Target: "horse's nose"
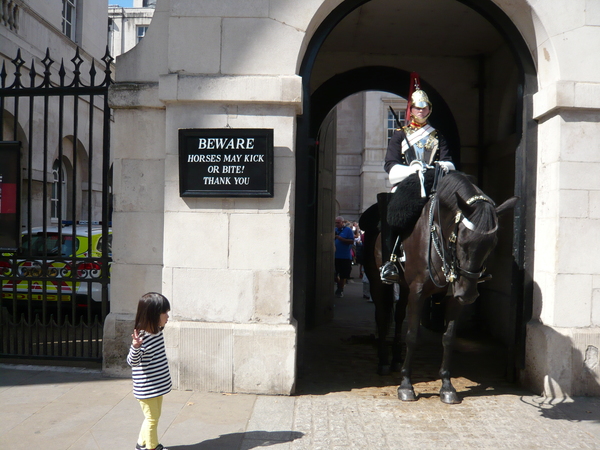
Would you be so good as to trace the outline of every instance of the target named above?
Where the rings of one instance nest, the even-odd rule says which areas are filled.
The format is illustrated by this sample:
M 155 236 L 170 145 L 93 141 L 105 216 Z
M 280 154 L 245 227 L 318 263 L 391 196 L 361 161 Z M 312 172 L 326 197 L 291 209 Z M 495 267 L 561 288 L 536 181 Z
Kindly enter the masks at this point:
M 460 304 L 465 305 L 472 304 L 477 298 L 479 294 L 477 288 L 477 282 L 467 279 L 461 278 L 454 286 L 454 295 L 458 300 Z

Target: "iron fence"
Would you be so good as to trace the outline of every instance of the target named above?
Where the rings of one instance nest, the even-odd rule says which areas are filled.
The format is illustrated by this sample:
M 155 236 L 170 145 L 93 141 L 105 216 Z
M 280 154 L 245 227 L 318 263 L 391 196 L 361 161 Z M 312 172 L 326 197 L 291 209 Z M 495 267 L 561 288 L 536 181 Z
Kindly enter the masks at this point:
M 2 287 L 0 323 L 0 357 L 101 359 L 103 323 L 109 311 L 109 290 L 112 235 L 110 201 L 111 170 L 110 149 L 110 127 L 111 115 L 108 103 L 112 59 L 107 50 L 102 60 L 102 73 L 98 74 L 95 60 L 82 58 L 78 47 L 72 60 L 72 70 L 68 71 L 63 61 L 57 67 L 48 49 L 43 59 L 37 61 L 43 70 L 37 71 L 35 57 L 28 66 L 19 51 L 13 60 L 3 62 L 0 72 L 0 110 L 3 116 L 0 137 L 0 158 L 18 154 L 16 170 L 12 164 L 0 164 L 0 280 Z M 90 69 L 83 75 L 82 68 L 87 62 Z M 10 75 L 6 67 L 7 63 L 14 68 Z

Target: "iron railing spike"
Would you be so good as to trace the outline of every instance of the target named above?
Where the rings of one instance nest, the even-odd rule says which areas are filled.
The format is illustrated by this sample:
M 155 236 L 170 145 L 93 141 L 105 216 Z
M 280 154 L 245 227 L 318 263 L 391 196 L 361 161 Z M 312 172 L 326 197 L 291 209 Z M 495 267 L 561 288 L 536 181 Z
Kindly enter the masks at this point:
M 5 67 L 5 63 L 3 60 L 2 64 L 2 68 L 0 71 L 0 76 L 1 84 L 0 82 L 1 88 L 5 88 L 5 84 L 7 76 L 7 72 Z
M 29 71 L 30 81 L 30 87 L 35 87 L 35 79 L 37 75 L 35 68 L 35 63 L 33 59 L 32 57 L 32 59 L 31 66 Z
M 93 57 L 91 67 L 89 72 L 90 76 L 90 86 L 94 86 L 95 79 L 96 73 L 95 63 L 95 59 Z
M 111 63 L 115 60 L 114 59 L 110 54 L 108 45 L 107 44 L 105 54 L 101 60 L 105 63 L 105 67 L 104 71 L 105 75 L 105 78 L 102 84 L 104 86 L 109 86 L 112 82 L 112 77 L 111 79 L 112 72 L 110 68 Z
M 41 62 L 43 63 L 45 69 L 44 70 L 44 77 L 43 82 L 41 86 L 45 87 L 49 87 L 51 83 L 51 69 L 50 71 L 51 66 L 54 62 L 50 56 L 50 52 L 48 47 L 46 50 L 46 54 L 44 58 Z
M 84 62 L 79 53 L 79 47 L 76 47 L 76 50 L 75 55 L 71 60 L 71 61 L 74 65 L 73 76 L 74 74 L 73 82 L 72 80 L 71 86 L 76 87 L 80 86 L 81 84 L 80 73 L 81 75 L 80 68 L 81 64 Z
M 15 79 L 11 88 L 23 87 L 22 83 L 21 82 L 21 68 L 25 63 L 25 62 L 21 57 L 21 53 L 20 49 L 18 49 L 17 54 L 17 56 L 11 61 L 15 67 Z
M 64 61 L 61 57 L 61 63 L 60 68 L 58 73 L 59 73 L 60 86 L 63 87 L 65 87 L 65 81 L 66 71 L 64 67 Z

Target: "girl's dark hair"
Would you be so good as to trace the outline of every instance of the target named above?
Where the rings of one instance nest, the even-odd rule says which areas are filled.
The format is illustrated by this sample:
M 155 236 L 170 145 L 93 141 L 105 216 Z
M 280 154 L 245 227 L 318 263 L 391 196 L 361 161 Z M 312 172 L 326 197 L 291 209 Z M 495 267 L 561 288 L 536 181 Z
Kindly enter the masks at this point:
M 170 311 L 170 304 L 167 298 L 161 294 L 154 292 L 149 292 L 141 297 L 139 301 L 135 321 L 135 329 L 139 331 L 142 330 L 152 334 L 157 334 L 160 330 L 160 314 Z

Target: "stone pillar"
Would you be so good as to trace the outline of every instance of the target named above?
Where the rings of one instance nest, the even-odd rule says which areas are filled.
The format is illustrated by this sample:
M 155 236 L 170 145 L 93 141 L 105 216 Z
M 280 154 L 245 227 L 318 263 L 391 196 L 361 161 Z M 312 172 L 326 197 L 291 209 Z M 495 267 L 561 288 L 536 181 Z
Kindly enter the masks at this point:
M 104 372 L 114 376 L 125 376 L 131 374 L 124 359 L 131 341 L 131 336 L 138 299 L 146 292 L 163 290 L 162 277 L 163 263 L 165 148 L 164 150 L 165 106 L 157 100 L 158 84 L 143 84 L 127 84 L 114 86 L 110 94 L 111 105 L 114 110 L 113 141 L 113 231 L 110 302 L 111 312 L 105 321 L 103 342 Z
M 111 315 L 106 319 L 104 341 L 104 372 L 110 375 L 129 375 L 125 360 L 138 298 L 151 289 L 163 293 L 172 303 L 171 319 L 165 329 L 165 339 L 175 389 L 272 394 L 291 394 L 295 388 L 297 327 L 292 315 L 292 271 L 294 222 L 296 117 L 302 112 L 302 82 L 295 73 L 299 50 L 304 33 L 290 23 L 307 20 L 310 15 L 288 16 L 292 8 L 277 9 L 240 0 L 217 3 L 159 1 L 148 34 L 137 47 L 117 60 L 117 83 L 111 91 L 111 105 L 115 110 L 114 146 L 114 236 L 111 290 Z M 179 188 L 178 130 L 184 128 L 259 128 L 274 129 L 274 198 L 232 198 L 180 197 Z
M 600 109 L 597 100 L 600 96 L 600 84 L 569 82 L 559 82 L 537 93 L 534 97 L 534 112 L 539 124 L 539 146 L 538 157 L 534 276 L 534 313 L 527 331 L 527 361 L 523 379 L 531 387 L 552 397 L 561 397 L 575 395 L 600 395 L 600 367 L 598 356 L 600 345 L 600 229 L 600 153 Z

